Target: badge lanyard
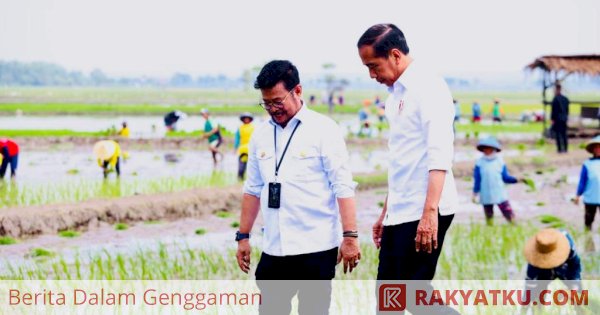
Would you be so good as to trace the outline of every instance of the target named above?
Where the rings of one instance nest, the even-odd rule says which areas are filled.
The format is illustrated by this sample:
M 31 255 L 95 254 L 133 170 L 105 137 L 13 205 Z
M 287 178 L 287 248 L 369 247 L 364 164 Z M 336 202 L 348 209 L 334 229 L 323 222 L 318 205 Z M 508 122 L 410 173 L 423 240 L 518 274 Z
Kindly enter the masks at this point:
M 293 136 L 301 122 L 300 123 L 299 119 L 291 134 L 289 138 L 282 154 L 281 159 L 278 164 L 278 161 L 277 163 L 276 143 L 277 143 L 276 136 L 276 126 L 274 126 L 274 147 L 275 167 L 275 180 L 273 181 L 277 182 L 278 172 L 285 155 L 290 143 Z

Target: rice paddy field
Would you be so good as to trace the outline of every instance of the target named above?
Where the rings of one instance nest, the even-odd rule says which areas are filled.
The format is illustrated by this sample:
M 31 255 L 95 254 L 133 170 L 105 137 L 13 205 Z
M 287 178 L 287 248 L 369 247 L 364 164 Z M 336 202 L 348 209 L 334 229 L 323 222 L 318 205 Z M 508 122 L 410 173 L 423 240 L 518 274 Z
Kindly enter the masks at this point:
M 239 224 L 239 200 L 227 205 L 213 203 L 211 198 L 225 190 L 241 191 L 241 185 L 236 178 L 237 159 L 232 146 L 238 114 L 244 110 L 256 113 L 258 122 L 266 118 L 257 104 L 257 91 L 129 89 L 5 88 L 0 90 L 0 137 L 10 137 L 21 145 L 18 175 L 14 181 L 5 178 L 0 184 L 0 221 L 32 220 L 28 232 L 19 233 L 0 227 L 0 279 L 103 279 L 253 279 L 238 269 L 235 259 L 236 244 L 231 240 Z M 460 208 L 448 233 L 435 279 L 524 279 L 526 263 L 522 251 L 525 241 L 543 227 L 565 228 L 572 233 L 582 259 L 584 280 L 600 280 L 600 223 L 596 222 L 591 232 L 583 231 L 583 208 L 570 202 L 575 192 L 581 164 L 589 155 L 581 148 L 586 139 L 571 140 L 569 156 L 557 155 L 553 142 L 541 138 L 541 123 L 520 123 L 518 117 L 523 111 L 540 109 L 539 93 L 481 93 L 455 93 L 462 106 L 463 118 L 456 126 L 455 174 L 460 196 Z M 377 126 L 371 135 L 359 135 L 357 112 L 364 102 L 387 94 L 383 91 L 348 91 L 344 93 L 347 104 L 336 107 L 333 118 L 346 130 L 352 170 L 359 185 L 357 195 L 359 228 L 363 254 L 361 265 L 352 274 L 344 274 L 338 265 L 336 279 L 375 279 L 379 254 L 370 240 L 371 226 L 379 214 L 386 191 L 387 156 L 386 151 L 387 125 Z M 529 185 L 518 184 L 507 187 L 517 217 L 516 224 L 507 224 L 497 212 L 494 225 L 485 225 L 482 207 L 471 202 L 472 167 L 479 154 L 474 148 L 478 139 L 489 135 L 496 135 L 504 145 L 503 155 L 512 174 L 530 179 Z M 113 173 L 105 181 L 92 155 L 94 141 L 114 136 L 114 129 L 123 120 L 130 121 L 132 139 L 118 139 L 129 156 L 122 165 L 122 175 L 118 180 Z M 197 112 L 207 106 L 225 128 L 224 160 L 214 168 L 205 142 L 199 139 L 203 123 Z M 484 115 L 490 116 L 493 98 L 500 98 L 507 121 L 494 125 L 487 118 L 479 125 L 468 121 L 470 102 L 477 100 L 482 103 Z M 162 129 L 162 115 L 172 109 L 180 109 L 191 114 L 177 133 L 169 134 Z M 19 219 L 19 213 L 40 213 L 60 210 L 62 222 L 57 228 L 36 230 L 35 215 Z M 94 202 L 108 203 L 106 214 L 84 223 L 69 219 L 69 213 L 95 211 Z M 161 193 L 160 205 L 166 208 L 159 217 L 143 218 L 144 209 L 158 206 L 143 203 Z M 252 265 L 255 269 L 260 253 L 260 220 L 255 224 Z M 186 202 L 183 193 L 203 189 L 195 202 L 205 203 L 201 212 Z M 600 100 L 600 95 L 591 93 L 572 96 L 580 100 Z M 327 113 L 327 106 L 316 104 L 316 110 Z M 135 204 L 135 216 L 125 209 Z M 124 209 L 123 215 L 115 216 L 115 209 Z M 582 122 L 592 127 L 596 122 Z M 321 94 L 310 90 L 304 94 Z

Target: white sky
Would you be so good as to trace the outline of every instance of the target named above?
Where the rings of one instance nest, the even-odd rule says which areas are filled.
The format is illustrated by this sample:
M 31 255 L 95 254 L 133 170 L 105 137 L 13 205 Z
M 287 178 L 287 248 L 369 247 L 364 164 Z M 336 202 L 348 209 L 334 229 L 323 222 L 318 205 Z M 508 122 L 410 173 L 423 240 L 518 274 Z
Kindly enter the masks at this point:
M 372 24 L 385 22 L 394 23 L 404 31 L 413 56 L 431 62 L 444 75 L 483 74 L 518 72 L 536 57 L 546 54 L 565 54 L 600 53 L 600 0 L 559 1 L 555 0 L 513 0 L 493 1 L 478 0 L 427 1 L 375 0 L 371 1 L 305 0 L 301 1 L 267 0 L 212 1 L 86 0 L 0 0 L 0 60 L 45 61 L 57 63 L 71 70 L 89 71 L 97 67 L 112 75 L 135 75 L 168 76 L 177 71 L 195 74 L 225 74 L 238 77 L 243 70 L 276 58 L 290 60 L 298 66 L 301 74 L 320 73 L 322 63 L 333 62 L 341 73 L 368 75 L 360 62 L 355 45 L 361 34 Z

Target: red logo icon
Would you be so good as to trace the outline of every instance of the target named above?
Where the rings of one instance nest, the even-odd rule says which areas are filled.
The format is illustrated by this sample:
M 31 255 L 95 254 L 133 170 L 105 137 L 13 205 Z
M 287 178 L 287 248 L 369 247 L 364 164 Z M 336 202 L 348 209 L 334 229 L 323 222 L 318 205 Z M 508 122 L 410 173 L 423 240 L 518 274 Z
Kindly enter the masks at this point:
M 406 284 L 383 284 L 379 287 L 378 302 L 379 302 L 378 307 L 379 311 L 404 311 L 406 307 Z

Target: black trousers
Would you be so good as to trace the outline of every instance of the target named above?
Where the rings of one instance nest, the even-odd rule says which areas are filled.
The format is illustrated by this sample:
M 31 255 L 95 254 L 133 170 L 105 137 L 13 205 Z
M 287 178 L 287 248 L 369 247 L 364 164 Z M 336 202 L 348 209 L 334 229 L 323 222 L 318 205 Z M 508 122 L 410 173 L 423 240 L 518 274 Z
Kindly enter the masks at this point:
M 11 156 L 8 155 L 7 151 L 3 156 L 2 162 L 0 166 L 0 178 L 4 178 L 5 175 L 9 164 L 10 164 L 11 176 L 16 176 L 16 171 L 18 164 L 18 154 Z
M 103 165 L 104 173 L 104 174 L 105 179 L 108 175 L 108 173 L 109 161 L 104 161 Z M 117 176 L 120 176 L 120 157 L 118 157 L 117 160 L 115 167 L 116 172 Z
M 438 248 L 429 253 L 422 251 L 416 252 L 415 247 L 415 243 L 416 233 L 419 221 L 413 221 L 404 223 L 397 225 L 384 227 L 381 242 L 381 248 L 379 254 L 379 265 L 377 279 L 378 286 L 385 283 L 392 283 L 401 282 L 391 280 L 426 280 L 428 281 L 412 282 L 407 293 L 408 297 L 407 301 L 415 301 L 414 293 L 417 289 L 427 291 L 430 297 L 433 289 L 430 282 L 434 277 L 438 261 L 444 241 L 446 233 L 452 222 L 454 215 L 450 215 L 444 216 L 438 215 Z M 417 307 L 408 303 L 405 308 L 413 314 L 458 314 L 458 312 L 447 306 L 429 307 Z
M 552 127 L 556 137 L 557 149 L 558 153 L 567 152 L 568 150 L 568 145 L 567 126 L 567 122 L 565 121 L 555 121 Z
M 599 210 L 600 205 L 596 204 L 584 204 L 585 208 L 585 213 L 584 222 L 587 229 L 591 230 L 592 228 L 592 224 L 595 218 L 596 212 L 597 210 L 600 211 L 600 208 Z
M 335 276 L 335 268 L 337 260 L 338 249 L 337 247 L 330 250 L 313 253 L 289 256 L 271 256 L 263 252 L 255 273 L 258 286 L 261 292 L 262 299 L 259 308 L 259 314 L 275 314 L 279 315 L 290 314 L 292 298 L 298 293 L 299 309 L 299 314 L 329 314 L 332 287 L 330 282 Z M 308 280 L 321 280 L 319 281 L 306 281 Z

